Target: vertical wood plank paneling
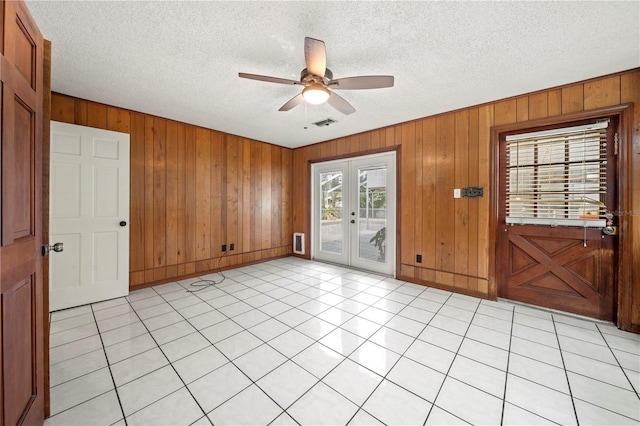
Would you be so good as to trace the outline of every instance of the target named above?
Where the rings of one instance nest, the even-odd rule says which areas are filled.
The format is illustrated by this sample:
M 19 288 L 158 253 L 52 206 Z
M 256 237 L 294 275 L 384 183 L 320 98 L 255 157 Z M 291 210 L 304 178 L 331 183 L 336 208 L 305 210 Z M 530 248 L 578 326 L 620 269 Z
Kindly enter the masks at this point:
M 281 195 L 282 181 L 282 148 L 280 147 L 272 146 L 271 166 L 272 176 L 270 193 L 271 191 L 271 213 L 270 217 L 271 221 L 271 241 L 270 246 L 280 245 L 282 220 L 282 199 Z
M 240 143 L 238 137 L 234 136 L 227 136 L 226 151 L 226 239 L 226 243 L 235 245 L 234 254 L 240 252 L 238 248 L 241 244 L 238 233 L 241 196 L 239 184 L 238 180 L 240 175 L 239 170 Z
M 158 118 L 153 118 L 153 153 L 154 157 L 153 174 L 153 204 L 154 218 L 153 245 L 154 267 L 166 266 L 166 164 L 166 120 Z
M 144 249 L 145 245 L 145 199 L 143 195 L 145 192 L 145 140 L 144 136 L 145 128 L 145 120 L 144 115 L 137 113 L 133 113 L 131 117 L 130 156 L 130 215 L 129 219 L 130 225 L 129 234 L 130 242 L 130 272 L 145 270 L 145 253 Z
M 469 204 L 478 200 L 470 200 L 467 198 L 454 199 L 454 237 L 455 241 L 454 262 L 454 272 L 461 275 L 455 277 L 454 286 L 467 288 L 468 284 L 468 269 L 469 247 L 468 243 L 469 237 Z M 454 154 L 455 164 L 454 187 L 459 188 L 470 186 L 468 177 L 469 167 L 469 109 L 459 111 L 455 115 L 455 139 Z
M 556 116 L 562 113 L 562 89 L 556 89 L 548 91 L 548 116 Z
M 455 126 L 455 114 L 449 113 L 436 117 L 436 160 L 437 164 L 436 177 L 436 198 L 434 215 L 436 215 L 436 269 L 443 271 L 454 271 L 454 204 L 453 200 L 454 178 L 454 162 Z
M 210 199 L 209 209 L 206 211 L 210 213 L 210 243 L 207 258 L 216 258 L 222 255 L 221 245 L 230 243 L 227 239 L 227 222 L 226 195 L 227 191 L 226 176 L 226 145 L 231 135 L 225 135 L 219 132 L 210 131 L 210 152 L 208 158 L 210 166 L 210 174 L 206 178 L 210 183 L 207 193 Z
M 261 149 L 261 157 L 262 163 L 261 172 L 261 180 L 262 202 L 260 206 L 260 217 L 262 218 L 261 231 L 261 248 L 266 248 L 271 246 L 271 220 L 270 216 L 271 212 L 271 191 L 272 169 L 272 164 L 271 160 L 272 154 L 272 146 L 267 144 L 262 144 Z
M 176 265 L 178 256 L 178 197 L 178 145 L 177 140 L 178 126 L 176 122 L 169 120 L 166 124 L 166 190 L 165 203 L 166 225 L 166 265 Z
M 436 148 L 437 144 L 436 133 L 436 119 L 432 117 L 422 120 L 422 132 L 423 152 L 422 163 L 423 193 L 421 215 L 424 221 L 422 239 L 422 246 L 423 266 L 433 271 L 436 267 L 436 215 L 434 206 L 436 202 L 436 189 L 437 167 Z M 400 207 L 404 209 L 404 201 Z
M 600 108 L 620 104 L 621 95 L 620 88 L 620 75 L 610 77 L 585 83 L 584 86 L 584 109 L 586 110 Z
M 75 120 L 76 120 L 75 124 L 86 126 L 88 126 L 88 101 L 77 100 L 75 107 Z
M 238 252 L 247 252 L 251 251 L 251 237 L 253 230 L 251 226 L 252 220 L 251 177 L 251 142 L 247 139 L 243 139 L 242 162 L 242 237 L 242 245 Z
M 176 230 L 176 263 L 182 266 L 186 261 L 186 127 L 183 123 L 178 123 L 176 133 L 177 174 L 176 179 L 177 205 Z M 185 272 L 179 273 L 180 276 Z
M 479 107 L 478 161 L 478 168 L 479 186 L 485 188 L 484 196 L 478 200 L 478 277 L 488 277 L 489 259 L 489 218 L 491 213 L 490 206 L 490 193 L 491 189 L 490 170 L 490 129 L 495 123 L 493 111 L 490 105 Z M 479 292 L 486 293 L 489 288 L 478 288 Z
M 87 108 L 87 121 L 86 125 L 90 127 L 105 129 L 107 128 L 107 109 L 106 105 L 89 102 Z
M 75 114 L 75 104 L 74 99 L 63 95 L 52 93 L 51 98 L 51 120 L 61 122 L 67 123 L 74 124 Z
M 529 119 L 533 120 L 537 119 L 546 118 L 548 115 L 548 97 L 549 95 L 546 91 L 541 93 L 537 93 L 529 96 Z
M 145 146 L 145 188 L 144 192 L 145 206 L 145 260 L 145 269 L 152 271 L 155 266 L 154 259 L 154 167 L 154 151 L 153 128 L 153 117 L 145 116 L 144 144 Z
M 469 112 L 469 141 L 468 156 L 469 160 L 468 181 L 471 186 L 480 186 L 479 167 L 478 161 L 473 160 L 478 159 L 479 151 L 479 108 L 472 108 Z M 478 271 L 478 240 L 479 224 L 478 220 L 479 212 L 479 202 L 470 202 L 469 207 L 469 213 L 468 268 L 468 274 L 473 277 L 479 276 Z M 468 284 L 468 290 L 477 291 L 477 280 L 470 280 Z
M 414 158 L 415 168 L 414 195 L 413 215 L 414 221 L 414 245 L 413 250 L 410 254 L 411 260 L 411 264 L 417 265 L 415 254 L 421 254 L 422 250 L 423 220 L 424 222 L 422 206 L 424 189 L 423 188 L 423 142 L 422 133 L 423 127 L 422 120 L 415 122 L 415 149 Z
M 583 111 L 584 107 L 584 84 L 576 84 L 574 85 L 568 86 L 561 88 L 562 100 L 562 114 L 570 114 L 570 113 Z
M 196 247 L 195 260 L 203 260 L 210 259 L 211 255 L 211 166 L 211 131 L 205 129 L 197 128 L 195 132 L 195 145 L 196 150 L 195 179 L 196 193 L 195 197 L 196 237 Z
M 495 125 L 500 125 L 514 123 L 517 121 L 517 104 L 515 99 L 494 103 L 493 106 L 495 117 Z
M 254 251 L 262 249 L 262 194 L 263 190 L 262 185 L 262 169 L 261 171 L 262 160 L 261 153 L 262 155 L 261 145 L 254 143 L 251 147 L 251 227 L 250 250 Z
M 292 150 L 286 149 L 282 149 L 282 165 L 281 170 L 282 174 L 281 197 L 281 208 L 282 212 L 281 223 L 280 245 L 285 246 L 292 245 L 292 205 L 293 189 L 292 182 L 293 159 Z
M 518 97 L 516 101 L 517 120 L 518 122 L 527 121 L 529 118 L 529 96 L 524 96 L 522 97 Z
M 415 234 L 414 230 L 415 222 L 414 218 L 415 214 L 415 183 L 416 179 L 415 134 L 415 122 L 410 122 L 402 125 L 399 132 L 403 142 L 401 150 L 401 181 L 404 183 L 401 186 L 401 197 L 402 203 L 405 208 L 400 209 L 400 221 L 399 226 L 402 237 L 400 243 L 401 251 L 400 261 L 404 264 L 414 264 L 413 252 L 415 244 Z
M 196 260 L 196 215 L 197 211 L 196 200 L 196 138 L 194 126 L 186 126 L 185 131 L 185 252 L 186 262 L 190 263 Z
M 130 133 L 130 112 L 122 109 L 108 106 L 107 109 L 107 130 L 110 130 L 125 133 Z

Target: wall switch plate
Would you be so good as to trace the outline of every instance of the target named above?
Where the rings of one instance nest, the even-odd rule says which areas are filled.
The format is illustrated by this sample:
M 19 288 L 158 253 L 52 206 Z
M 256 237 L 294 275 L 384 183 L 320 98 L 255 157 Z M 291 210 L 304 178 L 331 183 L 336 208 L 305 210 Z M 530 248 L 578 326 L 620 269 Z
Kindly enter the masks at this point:
M 234 251 L 235 245 L 236 244 L 232 243 L 230 245 L 230 251 Z
M 225 244 L 224 243 L 221 247 L 221 251 L 224 252 L 228 251 L 227 250 L 227 245 Z
M 455 189 L 454 190 L 454 198 L 461 198 L 461 189 L 457 188 Z
M 421 254 L 417 254 L 416 257 L 416 263 L 422 263 L 422 256 Z

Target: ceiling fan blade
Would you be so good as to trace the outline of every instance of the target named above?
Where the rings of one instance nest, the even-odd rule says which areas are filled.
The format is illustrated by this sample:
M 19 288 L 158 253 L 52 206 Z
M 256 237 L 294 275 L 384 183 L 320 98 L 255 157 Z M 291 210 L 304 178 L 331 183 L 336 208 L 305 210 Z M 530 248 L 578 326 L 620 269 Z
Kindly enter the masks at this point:
M 320 77 L 324 77 L 326 68 L 326 54 L 325 45 L 323 41 L 307 37 L 305 37 L 305 43 L 304 47 L 306 68 L 309 73 Z
M 331 92 L 330 96 L 327 102 L 334 108 L 340 112 L 345 115 L 350 115 L 356 111 L 354 107 L 348 102 L 343 98 L 336 94 Z
M 291 99 L 282 106 L 279 110 L 280 111 L 288 111 L 295 107 L 303 102 L 304 99 L 301 93 Z
M 373 75 L 375 76 L 360 76 L 344 78 L 333 80 L 329 84 L 332 89 L 337 90 L 348 90 L 371 89 L 393 87 L 394 83 L 394 76 Z
M 266 76 L 253 74 L 243 73 L 238 73 L 239 77 L 249 79 L 268 82 L 282 84 L 286 84 L 290 85 L 295 84 L 300 84 L 299 81 L 281 78 Z

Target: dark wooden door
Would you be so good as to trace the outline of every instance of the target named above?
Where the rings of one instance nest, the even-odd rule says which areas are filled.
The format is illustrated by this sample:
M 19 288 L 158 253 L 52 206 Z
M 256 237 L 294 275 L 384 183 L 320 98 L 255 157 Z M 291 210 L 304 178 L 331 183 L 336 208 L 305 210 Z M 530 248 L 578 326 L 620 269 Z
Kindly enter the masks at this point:
M 506 223 L 506 214 L 504 206 L 506 172 L 500 169 L 498 221 L 496 241 L 496 277 L 499 297 L 615 322 L 618 236 L 604 235 L 600 228 L 586 228 L 578 226 L 559 226 L 520 224 L 511 225 Z M 615 211 L 617 206 L 616 187 L 617 181 L 616 158 L 614 138 L 617 128 L 617 120 L 612 119 L 607 131 L 606 193 L 604 202 L 608 208 Z M 506 163 L 502 139 L 499 155 L 501 165 Z
M 1 190 L 0 301 L 1 389 L 1 417 L 3 425 L 28 424 L 42 424 L 44 416 L 44 376 L 42 259 L 41 250 L 42 209 L 41 202 L 42 189 L 41 174 L 42 119 L 43 103 L 43 39 L 24 3 L 15 1 L 2 2 L 2 55 L 0 59 L 0 78 L 2 86 L 1 141 Z

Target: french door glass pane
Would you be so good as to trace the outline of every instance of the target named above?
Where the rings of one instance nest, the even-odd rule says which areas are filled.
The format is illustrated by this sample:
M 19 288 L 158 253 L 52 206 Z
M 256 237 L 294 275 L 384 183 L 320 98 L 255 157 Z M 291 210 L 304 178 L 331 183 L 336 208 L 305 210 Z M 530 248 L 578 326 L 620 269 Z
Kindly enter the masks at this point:
M 386 167 L 379 167 L 381 168 L 358 169 L 359 185 L 359 205 L 358 228 L 358 258 L 366 260 L 386 263 L 386 229 L 387 225 L 386 208 L 387 182 Z
M 343 231 L 342 227 L 343 211 L 343 176 L 341 171 L 333 171 L 331 172 L 320 173 L 320 201 L 318 205 L 320 206 L 320 250 L 326 252 L 338 254 L 342 254 L 343 250 Z

